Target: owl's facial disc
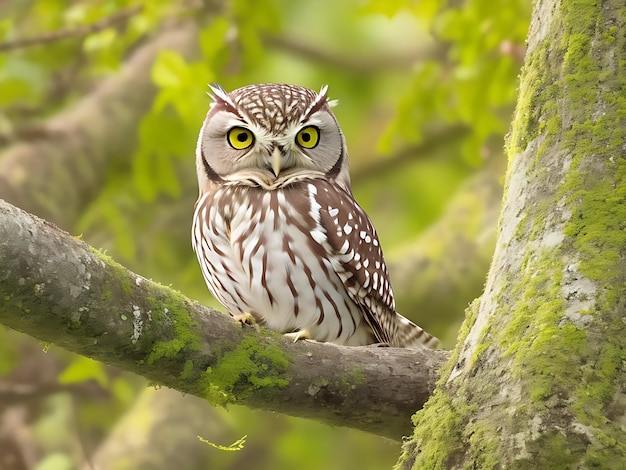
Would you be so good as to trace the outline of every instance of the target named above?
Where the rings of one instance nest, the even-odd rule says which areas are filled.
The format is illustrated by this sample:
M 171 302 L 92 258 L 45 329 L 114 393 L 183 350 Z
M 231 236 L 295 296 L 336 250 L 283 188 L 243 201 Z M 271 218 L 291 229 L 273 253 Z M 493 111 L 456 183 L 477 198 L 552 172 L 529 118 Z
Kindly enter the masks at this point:
M 304 178 L 331 178 L 345 188 L 349 188 L 349 179 L 345 141 L 336 119 L 331 111 L 325 88 L 319 93 L 300 87 L 288 85 L 267 84 L 244 87 L 229 93 L 218 87 L 212 87 L 214 102 L 207 116 L 198 141 L 198 167 L 209 181 L 248 184 L 252 181 L 271 189 Z
M 236 168 L 241 170 L 248 169 L 255 169 L 263 172 L 274 178 L 288 170 L 295 169 L 314 169 L 314 163 L 311 157 L 306 153 L 316 147 L 320 141 L 321 131 L 317 126 L 307 124 L 294 126 L 280 135 L 275 135 L 269 130 L 255 123 L 232 120 L 230 129 L 226 134 L 226 141 L 229 147 L 238 154 L 235 158 Z

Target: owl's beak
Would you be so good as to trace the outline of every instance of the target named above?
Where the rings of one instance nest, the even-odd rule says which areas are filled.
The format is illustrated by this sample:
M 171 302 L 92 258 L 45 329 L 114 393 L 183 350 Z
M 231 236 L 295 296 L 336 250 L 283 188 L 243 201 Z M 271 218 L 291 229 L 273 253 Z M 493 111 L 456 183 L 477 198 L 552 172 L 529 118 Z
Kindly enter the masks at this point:
M 276 178 L 279 174 L 281 169 L 282 163 L 282 153 L 279 147 L 275 146 L 273 151 L 272 154 L 272 169 Z

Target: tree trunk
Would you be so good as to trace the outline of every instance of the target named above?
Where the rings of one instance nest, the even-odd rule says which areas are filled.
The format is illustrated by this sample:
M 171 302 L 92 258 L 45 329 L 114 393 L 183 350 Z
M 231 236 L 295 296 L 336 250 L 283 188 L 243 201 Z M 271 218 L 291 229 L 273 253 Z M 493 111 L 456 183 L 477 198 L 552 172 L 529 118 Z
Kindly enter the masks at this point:
M 626 158 L 626 6 L 622 0 L 599 1 L 539 0 L 534 9 L 518 104 L 508 144 L 509 162 L 497 247 L 483 296 L 471 306 L 455 351 L 430 402 L 415 417 L 416 428 L 413 438 L 407 442 L 397 468 L 433 469 L 438 468 L 626 468 Z

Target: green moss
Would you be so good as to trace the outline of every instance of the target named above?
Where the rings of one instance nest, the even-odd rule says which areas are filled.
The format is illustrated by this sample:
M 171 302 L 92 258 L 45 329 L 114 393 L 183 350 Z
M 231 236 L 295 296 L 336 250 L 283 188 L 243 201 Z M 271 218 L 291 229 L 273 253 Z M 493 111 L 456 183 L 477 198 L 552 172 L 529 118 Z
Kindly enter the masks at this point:
M 152 364 L 160 360 L 173 359 L 181 354 L 186 355 L 199 349 L 200 341 L 197 335 L 197 326 L 188 313 L 185 296 L 168 288 L 167 292 L 149 287 L 148 295 L 141 302 L 142 322 L 151 321 L 153 329 L 165 332 L 161 337 L 168 337 L 167 340 L 154 341 L 152 345 L 149 338 L 145 338 L 150 349 L 146 352 L 145 361 Z M 102 293 L 101 298 L 105 302 L 121 296 L 125 302 L 132 303 L 135 290 L 131 276 L 128 270 L 105 254 L 98 250 L 90 248 L 91 252 L 106 265 L 110 278 L 106 278 L 100 288 Z M 186 361 L 185 368 L 181 373 L 181 377 L 188 377 L 194 367 Z M 120 319 L 124 321 L 133 320 L 128 312 L 120 312 Z M 135 341 L 146 335 L 146 328 L 139 332 Z
M 489 348 L 490 344 L 489 342 L 483 339 L 483 341 L 474 351 L 471 358 L 471 364 L 475 364 L 479 357 Z
M 171 330 L 172 338 L 168 340 L 155 342 L 147 358 L 149 364 L 151 364 L 163 358 L 173 358 L 185 351 L 195 351 L 199 350 L 200 340 L 196 332 L 198 331 L 197 326 L 187 311 L 186 300 L 182 295 L 174 291 L 170 291 L 165 299 L 153 297 L 146 297 L 147 306 L 154 321 L 165 325 Z
M 362 368 L 356 367 L 356 366 L 349 369 L 347 373 L 341 378 L 341 385 L 344 390 L 348 391 L 354 388 L 365 381 L 365 377 Z
M 520 83 L 520 91 L 514 118 L 515 124 L 507 140 L 506 147 L 507 152 L 511 158 L 521 153 L 526 149 L 527 145 L 541 135 L 555 135 L 547 131 L 560 131 L 561 117 L 559 113 L 560 99 L 562 91 L 559 83 L 553 79 L 556 71 L 552 68 L 556 66 L 554 56 L 559 53 L 560 47 L 547 41 L 527 57 L 522 72 L 522 77 Z M 542 143 L 542 148 L 546 147 L 551 141 L 550 139 Z
M 471 377 L 447 383 L 459 355 L 459 347 L 444 370 L 436 393 L 416 417 L 415 437 L 407 444 L 399 466 L 418 468 L 466 468 L 469 464 L 479 468 L 621 468 L 626 457 L 626 441 L 622 423 L 626 406 L 615 398 L 626 378 L 623 366 L 626 362 L 626 328 L 623 318 L 626 241 L 626 160 L 622 159 L 626 130 L 626 61 L 603 49 L 602 42 L 617 51 L 626 51 L 626 37 L 621 34 L 625 10 L 604 8 L 594 0 L 560 3 L 550 41 L 544 41 L 526 58 L 513 128 L 507 143 L 511 163 L 516 158 L 533 158 L 526 176 L 538 190 L 531 204 L 525 207 L 513 238 L 523 249 L 519 272 L 507 272 L 498 282 L 506 287 L 494 298 L 499 310 L 486 324 L 485 334 L 471 356 Z M 589 305 L 572 313 L 590 316 L 589 325 L 575 324 L 567 310 L 571 305 L 563 290 L 567 283 L 582 280 L 599 288 L 588 295 Z M 545 247 L 542 241 L 547 227 L 564 232 L 565 239 L 555 247 Z M 510 408 L 504 411 L 500 406 L 502 389 L 491 385 L 503 374 L 507 379 L 506 386 L 516 399 L 504 399 Z M 521 431 L 519 449 L 498 441 L 499 435 L 515 435 Z M 561 163 L 552 159 L 560 154 L 567 166 L 562 184 L 553 168 Z M 533 156 L 523 153 L 533 140 L 540 144 Z M 479 404 L 497 404 L 483 418 Z M 479 361 L 490 360 L 491 370 Z M 464 325 L 474 324 L 472 314 Z M 506 318 L 504 326 L 496 323 Z M 495 429 L 494 422 L 505 430 Z
M 193 361 L 189 359 L 185 361 L 185 363 L 183 369 L 180 374 L 180 378 L 183 380 L 193 378 L 194 374 L 194 370 L 195 370 Z
M 581 161 L 584 156 L 580 155 L 575 161 L 576 168 L 569 175 L 563 189 L 573 209 L 572 218 L 564 232 L 573 238 L 574 246 L 582 255 L 577 269 L 593 281 L 611 281 L 622 275 L 620 267 L 623 262 L 621 254 L 626 246 L 626 184 L 626 164 L 615 165 L 614 178 L 591 182 L 587 172 L 581 171 L 581 166 L 586 167 Z M 593 189 L 588 191 L 589 185 L 593 183 Z M 626 130 L 622 133 L 626 140 Z
M 470 448 L 472 453 L 472 468 L 478 468 L 482 470 L 495 469 L 503 468 L 499 458 L 499 448 L 501 444 L 498 435 L 498 425 L 488 420 L 480 420 L 469 423 L 466 431 Z
M 596 468 L 620 470 L 624 469 L 624 461 L 623 456 L 626 455 L 626 442 L 623 438 L 623 432 L 620 426 L 610 423 L 604 428 L 608 428 L 608 432 L 594 433 L 591 445 L 587 448 L 586 457 L 587 468 Z
M 527 443 L 527 452 L 532 456 L 518 461 L 510 468 L 515 469 L 533 470 L 536 469 L 545 469 L 564 470 L 572 468 L 577 468 L 578 457 L 581 450 L 583 450 L 586 443 L 584 439 L 581 435 L 565 435 L 561 432 L 557 431 L 551 431 L 543 434 L 531 443 Z
M 266 342 L 262 334 L 247 335 L 233 350 L 224 353 L 218 363 L 207 369 L 202 378 L 202 383 L 206 392 L 206 397 L 212 404 L 224 406 L 249 397 L 254 393 L 268 392 L 276 388 L 285 388 L 290 382 L 284 375 L 289 363 L 288 357 L 279 346 Z
M 325 377 L 321 377 L 314 382 L 313 383 L 313 388 L 318 390 L 327 387 L 330 383 L 329 379 Z
M 453 399 L 440 386 L 431 397 L 423 410 L 417 412 L 413 417 L 413 422 L 416 430 L 414 436 L 404 446 L 404 451 L 398 462 L 396 469 L 414 467 L 413 455 L 419 454 L 419 466 L 415 467 L 435 470 L 452 468 L 457 455 L 461 453 L 463 446 L 465 426 L 475 408 Z
M 113 277 L 121 289 L 123 294 L 129 296 L 132 294 L 133 288 L 128 275 L 128 270 L 123 266 L 115 261 L 103 252 L 90 246 L 89 248 L 90 252 L 94 255 L 107 266 L 107 271 L 113 275 Z M 103 294 L 103 300 L 111 300 L 117 287 L 117 286 L 106 285 L 102 287 Z

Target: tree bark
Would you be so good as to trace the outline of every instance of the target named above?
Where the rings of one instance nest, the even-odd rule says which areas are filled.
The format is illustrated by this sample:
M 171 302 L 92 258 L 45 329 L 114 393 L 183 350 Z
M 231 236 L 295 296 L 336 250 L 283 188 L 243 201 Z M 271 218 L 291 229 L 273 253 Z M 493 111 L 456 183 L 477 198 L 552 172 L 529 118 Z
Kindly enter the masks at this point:
M 508 143 L 509 163 L 496 250 L 483 296 L 470 307 L 457 347 L 444 369 L 438 388 L 423 410 L 415 414 L 415 435 L 406 444 L 397 468 L 433 469 L 444 468 L 626 468 L 626 313 L 626 160 L 624 156 L 626 137 L 626 5 L 620 0 L 593 1 L 539 0 L 535 5 L 516 113 Z
M 370 347 L 345 347 L 306 341 L 294 343 L 278 334 L 241 327 L 228 316 L 204 307 L 165 287 L 138 276 L 55 227 L 0 200 L 0 321 L 9 327 L 72 351 L 139 374 L 155 382 L 208 399 L 214 404 L 237 403 L 359 429 L 396 439 L 410 432 L 410 415 L 421 407 L 433 390 L 438 368 L 448 356 L 446 352 Z

